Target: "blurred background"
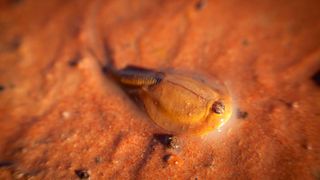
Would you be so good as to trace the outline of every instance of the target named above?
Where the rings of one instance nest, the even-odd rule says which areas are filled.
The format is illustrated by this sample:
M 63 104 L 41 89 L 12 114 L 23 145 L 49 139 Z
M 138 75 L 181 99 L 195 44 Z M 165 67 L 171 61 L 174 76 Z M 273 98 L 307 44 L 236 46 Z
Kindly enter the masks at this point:
M 0 179 L 130 179 L 320 179 L 320 171 L 320 1 L 314 0 L 251 0 L 247 1 L 195 0 L 176 1 L 164 0 L 46 0 L 0 0 Z M 221 132 L 209 137 L 173 137 L 153 124 L 144 111 L 137 107 L 121 88 L 102 73 L 101 68 L 113 62 L 116 69 L 129 65 L 156 69 L 175 68 L 216 76 L 226 84 L 232 94 L 236 108 L 234 117 Z M 172 138 L 177 138 L 177 144 L 173 144 Z

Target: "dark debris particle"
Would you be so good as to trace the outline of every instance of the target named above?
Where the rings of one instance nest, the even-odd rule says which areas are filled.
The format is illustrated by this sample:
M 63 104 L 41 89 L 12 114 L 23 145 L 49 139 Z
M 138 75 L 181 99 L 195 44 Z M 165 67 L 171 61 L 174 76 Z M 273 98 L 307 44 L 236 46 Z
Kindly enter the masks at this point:
M 243 39 L 242 42 L 243 47 L 244 46 L 248 46 L 249 44 L 249 43 L 248 39 Z
M 297 102 L 287 102 L 286 105 L 288 108 L 299 108 L 299 103 Z
M 22 42 L 22 38 L 20 36 L 16 36 L 11 40 L 10 45 L 11 49 L 15 50 L 19 48 L 21 46 Z
M 205 1 L 207 0 L 198 0 L 195 5 L 195 9 L 197 10 L 201 10 L 204 9 L 205 6 L 207 2 Z
M 162 159 L 167 165 L 176 165 L 180 163 L 181 161 L 179 157 L 177 155 L 173 154 L 167 154 L 163 156 Z
M 313 175 L 316 180 L 320 180 L 320 170 L 315 170 L 313 173 Z
M 98 164 L 102 162 L 103 162 L 103 161 L 102 157 L 98 156 L 95 158 L 95 163 Z
M 4 90 L 6 88 L 2 85 L 0 85 L 0 92 Z
M 20 48 L 20 47 L 22 43 L 22 37 L 19 35 L 15 35 L 17 36 L 12 37 L 10 40 L 6 41 L 3 47 L 1 47 L 1 50 L 4 51 L 15 51 Z
M 90 176 L 87 170 L 85 169 L 78 169 L 76 170 L 75 171 L 76 176 L 77 175 L 79 179 L 88 179 Z
M 312 145 L 305 141 L 306 142 L 301 143 L 301 147 L 304 149 L 308 150 L 312 150 L 313 149 Z
M 0 161 L 0 168 L 5 168 L 13 166 L 13 162 L 11 161 Z
M 244 111 L 242 111 L 238 109 L 237 112 L 237 118 L 242 119 L 246 119 L 248 116 L 248 112 Z
M 176 149 L 180 148 L 179 147 L 178 139 L 172 135 L 170 134 L 154 134 L 154 139 L 155 139 L 167 148 Z
M 299 102 L 295 101 L 289 101 L 282 99 L 277 99 L 282 103 L 288 108 L 295 108 L 293 109 L 299 108 Z
M 318 70 L 312 77 L 312 79 L 317 86 L 320 86 L 320 70 Z
M 80 53 L 78 53 L 71 59 L 70 59 L 68 63 L 70 67 L 76 67 L 79 63 L 82 57 Z
M 172 155 L 171 154 L 168 154 L 164 155 L 162 159 L 163 159 L 164 162 L 168 162 Z
M 20 4 L 24 1 L 22 0 L 8 0 L 10 4 L 17 5 L 15 4 Z

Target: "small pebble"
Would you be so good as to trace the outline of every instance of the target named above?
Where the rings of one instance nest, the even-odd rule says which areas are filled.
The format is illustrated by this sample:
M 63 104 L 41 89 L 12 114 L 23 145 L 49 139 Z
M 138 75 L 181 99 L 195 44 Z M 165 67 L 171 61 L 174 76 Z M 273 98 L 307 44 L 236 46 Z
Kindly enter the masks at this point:
M 154 139 L 155 139 L 167 148 L 176 149 L 178 149 L 180 146 L 177 138 L 170 134 L 154 134 Z
M 308 144 L 304 144 L 303 147 L 308 150 L 312 150 L 313 149 L 312 145 L 307 143 Z
M 292 104 L 291 102 L 291 107 L 292 107 L 296 109 L 300 108 L 299 107 L 299 103 L 297 102 L 293 102 Z
M 179 164 L 179 160 L 178 156 L 177 156 L 173 154 L 167 154 L 163 157 L 163 161 L 171 165 L 178 165 Z
M 71 115 L 71 113 L 67 111 L 63 111 L 65 112 L 62 112 L 62 117 L 66 119 L 68 119 Z
M 80 53 L 78 53 L 71 59 L 70 59 L 68 63 L 70 67 L 76 67 L 79 63 L 82 57 Z
M 25 177 L 25 174 L 19 171 L 15 171 L 13 174 L 14 179 L 21 179 Z
M 168 162 L 169 158 L 170 160 L 171 154 L 166 154 L 163 158 L 163 159 L 164 162 Z
M 76 170 L 75 171 L 76 176 L 77 175 L 79 179 L 89 179 L 90 176 L 87 170 L 83 169 L 78 169 Z

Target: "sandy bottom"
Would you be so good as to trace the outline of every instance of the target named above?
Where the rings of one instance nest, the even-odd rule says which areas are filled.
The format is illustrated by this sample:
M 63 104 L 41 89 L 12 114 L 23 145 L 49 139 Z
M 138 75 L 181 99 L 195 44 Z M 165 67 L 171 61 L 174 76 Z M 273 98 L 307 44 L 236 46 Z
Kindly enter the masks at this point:
M 26 178 L 43 179 L 126 179 L 297 179 L 320 179 L 320 174 L 320 18 L 320 0 L 248 1 L 169 1 L 137 1 L 115 0 L 111 1 L 5 0 L 0 2 L 0 179 Z M 224 81 L 232 93 L 236 112 L 230 122 L 226 124 L 220 132 L 215 132 L 205 137 L 183 136 L 172 136 L 152 123 L 149 118 L 118 85 L 103 74 L 100 68 L 113 60 L 116 67 L 120 68 L 129 64 L 157 69 L 176 68 L 215 76 Z

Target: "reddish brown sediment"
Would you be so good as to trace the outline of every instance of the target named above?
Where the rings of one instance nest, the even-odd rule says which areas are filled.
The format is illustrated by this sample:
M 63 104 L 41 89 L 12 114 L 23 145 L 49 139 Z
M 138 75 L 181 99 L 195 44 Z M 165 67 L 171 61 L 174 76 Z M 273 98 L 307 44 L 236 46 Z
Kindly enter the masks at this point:
M 174 179 L 223 179 L 227 178 L 252 179 L 316 179 L 320 177 L 320 88 L 314 76 L 320 69 L 320 2 L 315 0 L 273 1 L 154 1 L 144 0 L 137 2 L 119 0 L 101 1 L 71 1 L 10 0 L 0 2 L 0 179 L 20 178 L 51 179 L 73 179 L 88 175 L 93 179 L 113 178 L 160 179 L 167 177 Z M 177 137 L 178 148 L 172 148 L 156 139 L 154 134 L 167 133 L 154 125 L 143 110 L 138 107 L 115 82 L 105 76 L 100 68 L 110 62 L 112 58 L 117 68 L 133 65 L 156 69 L 177 68 L 215 76 L 224 81 L 233 95 L 238 109 L 234 119 L 225 125 L 222 131 L 204 138 L 192 137 Z M 93 57 L 87 50 L 93 51 Z

